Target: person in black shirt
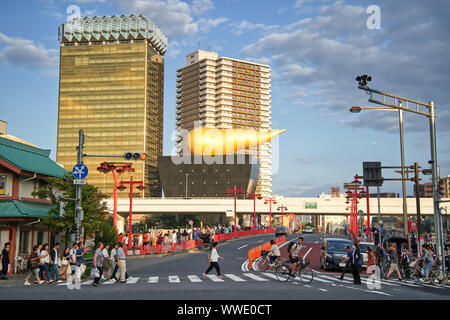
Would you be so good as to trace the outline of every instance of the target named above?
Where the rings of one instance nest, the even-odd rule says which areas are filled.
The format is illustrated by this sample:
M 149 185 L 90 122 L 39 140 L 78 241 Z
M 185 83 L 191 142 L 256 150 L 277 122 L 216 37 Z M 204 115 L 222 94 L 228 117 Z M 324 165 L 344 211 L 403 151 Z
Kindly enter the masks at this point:
M 9 257 L 10 243 L 8 242 L 9 243 L 5 243 L 4 248 L 2 251 L 1 258 L 2 265 L 1 280 L 7 280 L 6 276 L 8 272 L 8 268 L 10 263 Z
M 362 257 L 358 244 L 355 242 L 353 245 L 353 249 L 351 263 L 351 269 L 354 281 L 354 284 L 356 284 L 360 285 L 361 283 L 360 275 L 362 262 Z

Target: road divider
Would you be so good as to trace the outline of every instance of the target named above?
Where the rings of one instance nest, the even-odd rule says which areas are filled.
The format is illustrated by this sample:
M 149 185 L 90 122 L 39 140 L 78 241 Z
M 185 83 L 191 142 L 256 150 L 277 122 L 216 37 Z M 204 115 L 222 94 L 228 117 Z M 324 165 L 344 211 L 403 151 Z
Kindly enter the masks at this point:
M 263 250 L 268 250 L 272 247 L 271 246 L 270 242 L 268 242 L 264 243 L 264 244 L 251 249 L 248 252 L 248 263 L 249 269 L 252 269 L 252 262 L 256 259 L 261 256 L 262 249 Z M 286 236 L 281 236 L 283 237 L 278 237 L 274 240 L 277 245 L 279 245 L 285 242 L 286 240 Z

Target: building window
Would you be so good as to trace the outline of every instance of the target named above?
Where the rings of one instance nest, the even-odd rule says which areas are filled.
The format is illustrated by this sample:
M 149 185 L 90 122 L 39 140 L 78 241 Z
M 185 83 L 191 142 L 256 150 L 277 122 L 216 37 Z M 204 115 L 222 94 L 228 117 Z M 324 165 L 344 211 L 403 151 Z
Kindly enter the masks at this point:
M 6 176 L 4 175 L 0 175 L 0 196 L 5 195 L 6 193 Z

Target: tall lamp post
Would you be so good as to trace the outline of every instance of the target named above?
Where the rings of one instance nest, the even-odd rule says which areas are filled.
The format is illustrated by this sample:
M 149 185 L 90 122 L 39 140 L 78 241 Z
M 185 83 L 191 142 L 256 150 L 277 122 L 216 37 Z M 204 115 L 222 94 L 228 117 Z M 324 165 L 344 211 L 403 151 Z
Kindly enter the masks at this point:
M 112 171 L 114 182 L 114 195 L 113 228 L 117 229 L 116 225 L 117 223 L 117 193 L 118 181 L 121 174 L 125 172 L 134 172 L 135 170 L 130 163 L 103 162 L 97 169 L 97 170 L 106 174 Z
M 270 199 L 265 199 L 264 205 L 265 204 L 269 204 L 270 212 L 270 229 L 272 229 L 272 208 L 271 210 L 272 203 L 275 204 L 277 204 L 276 200 L 272 198 Z
M 253 199 L 254 201 L 254 230 L 256 230 L 256 199 L 261 200 L 262 198 L 261 194 L 257 194 L 253 193 L 248 195 L 248 199 Z
M 130 201 L 129 222 L 129 237 L 131 237 L 132 231 L 132 204 L 133 192 L 133 188 L 135 184 L 138 185 L 137 188 L 139 191 L 143 191 L 146 187 L 143 185 L 143 181 L 137 181 L 133 180 L 133 177 L 131 176 L 129 181 L 121 181 L 120 186 L 119 184 L 118 188 L 120 191 L 124 191 L 126 189 L 125 184 L 129 184 L 130 186 Z M 128 241 L 128 247 L 132 247 L 131 246 L 132 241 Z
M 438 180 L 439 178 L 437 160 L 436 140 L 435 113 L 435 106 L 433 101 L 425 103 L 373 89 L 368 87 L 367 83 L 373 79 L 369 76 L 363 75 L 358 77 L 354 80 L 358 81 L 358 88 L 365 91 L 369 96 L 369 102 L 381 105 L 395 110 L 411 112 L 417 114 L 427 117 L 429 119 L 431 160 L 429 162 L 432 167 L 432 179 L 433 201 L 434 217 L 435 223 L 436 245 L 437 253 L 441 261 L 445 261 L 443 242 L 443 230 L 441 214 L 439 208 L 440 196 L 438 192 Z M 405 236 L 407 233 L 407 218 L 404 211 Z M 393 99 L 393 103 L 387 103 L 385 98 Z M 378 95 L 382 99 L 380 100 L 374 99 L 374 94 Z M 428 111 L 422 111 L 418 108 L 426 108 Z M 441 263 L 440 269 L 443 270 L 443 263 Z M 402 101 L 406 103 L 403 107 Z M 411 109 L 408 104 L 412 105 Z
M 244 194 L 244 190 L 241 188 L 237 189 L 235 185 L 234 188 L 235 189 L 228 188 L 226 194 L 231 194 L 231 192 L 234 192 L 234 232 L 237 232 L 237 219 L 236 206 L 237 192 L 241 193 L 239 194 Z
M 278 207 L 277 210 L 281 210 L 282 216 L 282 220 L 281 224 L 283 228 L 284 226 L 284 211 L 282 210 L 288 210 L 288 208 L 286 206 L 282 205 Z

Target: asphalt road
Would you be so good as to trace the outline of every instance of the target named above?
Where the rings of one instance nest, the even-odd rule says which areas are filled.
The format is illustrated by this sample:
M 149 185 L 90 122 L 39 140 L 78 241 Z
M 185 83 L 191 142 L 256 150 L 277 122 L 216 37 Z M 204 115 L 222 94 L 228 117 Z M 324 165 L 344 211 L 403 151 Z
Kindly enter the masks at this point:
M 273 236 L 269 235 L 259 236 L 227 242 L 218 246 L 218 253 L 226 259 L 219 262 L 224 279 L 215 278 L 215 270 L 211 271 L 207 280 L 200 277 L 208 266 L 207 257 L 208 251 L 187 253 L 171 256 L 136 259 L 128 259 L 127 263 L 129 278 L 128 283 L 104 283 L 99 287 L 94 287 L 88 283 L 82 284 L 80 289 L 70 289 L 65 285 L 36 285 L 0 289 L 0 300 L 21 299 L 88 299 L 92 300 L 99 299 L 117 300 L 138 299 L 193 300 L 276 300 L 297 299 L 301 300 L 332 299 L 346 300 L 389 299 L 417 299 L 450 300 L 450 288 L 440 288 L 424 285 L 412 285 L 394 280 L 382 283 L 379 289 L 369 289 L 364 280 L 367 276 L 362 275 L 363 285 L 353 285 L 350 273 L 343 282 L 337 279 L 337 273 L 325 272 L 318 269 L 320 248 L 323 235 L 304 235 L 306 249 L 303 252 L 317 270 L 310 285 L 303 285 L 298 279 L 287 282 L 278 282 L 273 272 L 261 272 L 248 270 L 247 255 L 248 250 L 270 240 Z M 283 256 L 287 254 L 287 244 L 281 248 Z M 294 239 L 290 235 L 287 240 Z

